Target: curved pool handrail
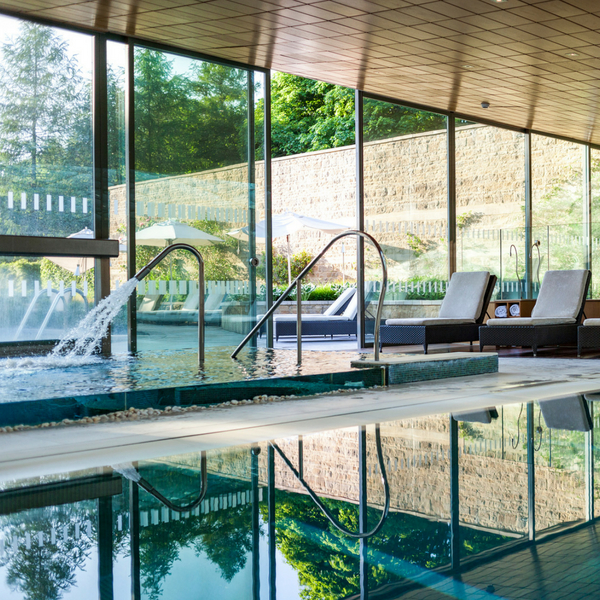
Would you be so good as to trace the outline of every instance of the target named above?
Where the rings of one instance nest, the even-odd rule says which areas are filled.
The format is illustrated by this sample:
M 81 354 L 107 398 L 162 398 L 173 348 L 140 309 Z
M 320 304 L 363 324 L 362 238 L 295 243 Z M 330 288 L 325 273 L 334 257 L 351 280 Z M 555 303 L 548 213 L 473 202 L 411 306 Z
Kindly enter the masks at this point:
M 206 452 L 202 450 L 201 457 L 200 492 L 198 497 L 189 504 L 181 506 L 174 503 L 168 499 L 154 488 L 147 480 L 142 477 L 137 469 L 132 464 L 120 465 L 115 465 L 111 468 L 126 478 L 135 483 L 170 509 L 179 513 L 189 512 L 199 506 L 205 497 L 207 492 L 207 463 Z
M 387 288 L 387 263 L 381 247 L 375 238 L 366 232 L 355 230 L 347 230 L 335 236 L 300 273 L 246 336 L 230 356 L 235 359 L 237 355 L 247 343 L 259 330 L 266 321 L 289 295 L 295 287 L 298 287 L 297 299 L 298 305 L 298 312 L 297 317 L 298 321 L 297 330 L 298 358 L 300 363 L 301 347 L 301 308 L 300 283 L 303 278 L 334 244 L 339 240 L 347 236 L 353 235 L 371 241 L 379 255 L 382 267 L 382 285 L 377 308 L 374 332 L 374 360 L 379 361 L 379 349 L 380 326 L 383 309 L 383 305 Z
M 375 430 L 376 446 L 379 466 L 381 470 L 382 479 L 382 483 L 384 487 L 385 501 L 384 506 L 380 520 L 374 528 L 366 532 L 353 532 L 337 521 L 334 516 L 304 479 L 303 475 L 296 470 L 292 463 L 278 445 L 274 442 L 269 443 L 279 455 L 290 470 L 317 506 L 334 527 L 344 534 L 355 539 L 367 539 L 377 534 L 383 526 L 388 516 L 390 504 L 390 490 L 383 455 L 380 432 L 380 425 L 376 423 Z
M 176 250 L 186 250 L 192 253 L 196 258 L 198 262 L 199 273 L 198 280 L 198 291 L 199 295 L 198 302 L 198 361 L 200 366 L 204 364 L 205 354 L 204 323 L 204 263 L 203 258 L 199 251 L 194 247 L 188 244 L 182 243 L 174 243 L 163 250 L 144 267 L 135 274 L 134 278 L 140 281 L 149 274 L 152 269 L 164 259 L 167 255 Z

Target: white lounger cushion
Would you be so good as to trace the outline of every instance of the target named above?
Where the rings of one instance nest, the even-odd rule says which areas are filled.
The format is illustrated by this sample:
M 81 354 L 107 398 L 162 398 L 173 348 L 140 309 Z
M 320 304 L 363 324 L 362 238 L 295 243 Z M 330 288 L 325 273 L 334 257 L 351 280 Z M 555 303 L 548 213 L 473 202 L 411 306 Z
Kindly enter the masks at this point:
M 418 326 L 437 325 L 452 325 L 459 324 L 476 323 L 475 319 L 471 319 L 457 318 L 453 319 L 449 318 L 407 318 L 389 319 L 385 321 L 386 325 Z
M 589 326 L 593 327 L 596 326 L 600 326 L 600 318 L 588 318 L 590 319 L 585 319 L 583 323 L 584 326 Z
M 321 322 L 335 321 L 348 321 L 353 320 L 343 315 L 336 315 L 314 314 L 302 314 L 302 322 L 316 322 L 323 321 Z M 274 319 L 276 323 L 285 322 L 296 322 L 297 320 L 295 313 L 294 315 L 275 315 Z
M 490 319 L 486 322 L 488 326 L 538 326 L 557 325 L 572 324 L 576 323 L 576 318 L 544 317 L 521 317 L 519 318 L 510 318 Z
M 439 317 L 445 319 L 471 319 L 476 320 L 480 315 L 482 311 L 485 293 L 489 281 L 490 275 L 486 270 L 481 272 L 455 272 L 452 276 L 444 299 L 440 308 Z
M 537 301 L 532 311 L 532 317 L 556 317 L 576 319 L 581 308 L 588 274 L 588 270 L 569 270 L 565 271 L 546 271 Z
M 330 305 L 326 311 L 324 311 L 323 315 L 337 315 L 339 312 L 341 307 L 345 305 L 349 300 L 356 292 L 356 288 L 348 288 Z

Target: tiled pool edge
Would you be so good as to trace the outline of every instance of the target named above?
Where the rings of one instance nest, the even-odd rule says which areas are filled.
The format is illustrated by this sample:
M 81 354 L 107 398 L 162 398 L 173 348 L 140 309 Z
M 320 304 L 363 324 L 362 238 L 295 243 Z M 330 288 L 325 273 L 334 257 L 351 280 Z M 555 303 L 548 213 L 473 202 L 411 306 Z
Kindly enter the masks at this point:
M 450 353 L 442 355 L 426 355 L 418 356 L 412 355 L 407 357 L 388 355 L 381 355 L 379 361 L 370 360 L 356 361 L 351 362 L 353 367 L 362 368 L 369 368 L 378 365 L 386 370 L 386 385 L 392 385 L 448 378 L 470 376 L 498 372 L 498 355 L 494 353 L 480 353 L 476 354 L 464 353 Z
M 47 399 L 19 401 L 0 404 L 0 427 L 20 425 L 32 426 L 69 419 L 74 420 L 127 410 L 131 408 L 141 409 L 152 408 L 161 409 L 171 406 L 214 405 L 225 401 L 250 399 L 258 395 L 293 396 L 310 396 L 344 389 L 363 388 L 385 385 L 385 371 L 380 367 L 330 373 L 258 379 L 231 382 L 128 391 Z

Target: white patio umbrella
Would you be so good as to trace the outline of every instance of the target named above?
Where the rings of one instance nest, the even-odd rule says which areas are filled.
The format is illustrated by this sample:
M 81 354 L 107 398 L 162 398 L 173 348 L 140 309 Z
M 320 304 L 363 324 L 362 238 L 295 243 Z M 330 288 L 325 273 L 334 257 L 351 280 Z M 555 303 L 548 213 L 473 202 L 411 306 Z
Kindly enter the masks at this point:
M 286 212 L 281 214 L 272 216 L 272 237 L 274 238 L 286 236 L 287 242 L 288 280 L 291 285 L 291 252 L 289 235 L 303 229 L 310 229 L 322 231 L 334 235 L 350 228 L 348 226 L 338 223 L 306 216 L 291 212 Z M 249 226 L 227 232 L 229 235 L 238 239 L 247 241 L 249 238 Z M 261 239 L 266 239 L 266 222 L 264 219 L 256 224 L 256 238 Z
M 183 223 L 173 220 L 169 220 L 151 226 L 136 233 L 136 242 L 145 245 L 166 247 L 176 242 L 181 243 L 186 243 L 193 246 L 208 246 L 224 240 Z
M 94 258 L 86 257 L 46 257 L 51 261 L 74 274 L 77 277 L 84 274 L 88 270 L 94 267 Z M 68 236 L 68 238 L 90 239 L 94 239 L 94 232 L 86 227 L 78 232 Z
M 144 245 L 163 247 L 167 247 L 175 243 L 185 243 L 194 246 L 208 246 L 224 240 L 183 223 L 173 220 L 169 220 L 164 222 L 155 224 L 136 233 L 136 243 Z M 172 265 L 170 260 L 169 265 L 169 278 L 172 279 Z

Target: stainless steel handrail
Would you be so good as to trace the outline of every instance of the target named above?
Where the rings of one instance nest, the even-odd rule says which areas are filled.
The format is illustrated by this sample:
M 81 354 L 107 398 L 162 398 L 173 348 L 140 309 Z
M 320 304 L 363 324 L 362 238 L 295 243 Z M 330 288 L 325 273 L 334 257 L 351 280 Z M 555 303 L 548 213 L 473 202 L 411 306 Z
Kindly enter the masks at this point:
M 302 325 L 301 310 L 301 280 L 324 255 L 335 242 L 342 238 L 352 235 L 367 239 L 372 242 L 380 257 L 382 268 L 382 287 L 378 303 L 374 333 L 374 359 L 379 361 L 379 350 L 380 325 L 387 284 L 387 263 L 382 250 L 376 239 L 368 233 L 356 230 L 347 230 L 335 236 L 301 272 L 247 335 L 230 356 L 235 359 L 237 355 L 246 344 L 259 330 L 267 320 L 288 296 L 296 286 L 297 290 L 297 341 L 298 363 L 301 362 L 302 343 L 301 338 Z
M 186 250 L 192 253 L 198 261 L 199 274 L 198 281 L 198 291 L 199 295 L 198 302 L 198 361 L 200 366 L 204 364 L 205 354 L 204 325 L 204 262 L 201 254 L 196 248 L 188 244 L 182 243 L 176 243 L 169 246 L 162 251 L 151 261 L 133 276 L 140 281 L 149 274 L 149 272 L 169 254 L 176 250 Z

